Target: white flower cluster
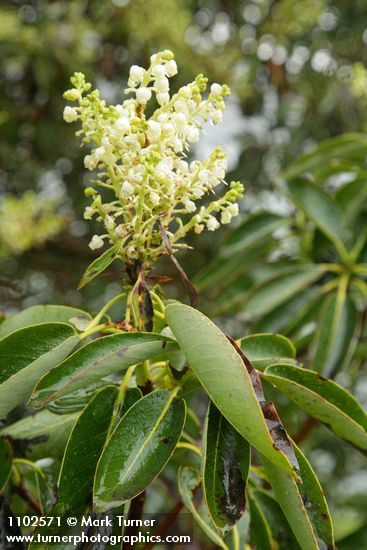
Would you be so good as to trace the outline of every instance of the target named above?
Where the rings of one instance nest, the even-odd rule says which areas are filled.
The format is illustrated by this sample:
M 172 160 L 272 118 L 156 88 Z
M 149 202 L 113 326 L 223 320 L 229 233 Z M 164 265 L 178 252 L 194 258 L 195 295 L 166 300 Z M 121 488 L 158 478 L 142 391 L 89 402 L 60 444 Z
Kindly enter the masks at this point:
M 191 83 L 180 88 L 176 94 L 169 94 L 169 78 L 177 74 L 177 67 L 170 50 L 152 55 L 149 69 L 132 65 L 125 93 L 133 94 L 133 98 L 127 99 L 121 104 L 108 106 L 100 97 L 98 90 L 90 91 L 92 85 L 86 82 L 83 74 L 75 73 L 71 80 L 74 87 L 64 93 L 64 97 L 69 101 L 78 103 L 77 107 L 65 106 L 64 117 L 66 122 L 81 121 L 81 130 L 76 133 L 83 136 L 83 143 L 92 144 L 92 150 L 84 159 L 86 168 L 99 174 L 94 186 L 86 189 L 86 195 L 92 197 L 92 204 L 86 208 L 85 218 L 90 219 L 94 216 L 105 225 L 106 233 L 92 238 L 90 248 L 95 249 L 102 247 L 106 239 L 112 246 L 121 242 L 119 257 L 127 264 L 138 262 L 150 267 L 167 250 L 161 236 L 163 228 L 174 250 L 187 245 L 179 242 L 191 229 L 200 234 L 204 227 L 213 232 L 222 223 L 229 223 L 238 213 L 237 200 L 243 195 L 243 185 L 233 181 L 225 195 L 198 209 L 196 202 L 208 194 L 214 196 L 215 190 L 224 180 L 227 164 L 225 152 L 217 147 L 204 162 L 186 160 L 190 145 L 198 141 L 203 122 L 210 120 L 214 125 L 221 121 L 224 108 L 224 97 L 230 93 L 227 86 L 213 83 L 205 99 L 202 94 L 206 91 L 207 79 L 200 75 Z M 112 191 L 112 200 L 99 193 L 96 187 Z M 215 215 L 220 213 L 220 223 Z

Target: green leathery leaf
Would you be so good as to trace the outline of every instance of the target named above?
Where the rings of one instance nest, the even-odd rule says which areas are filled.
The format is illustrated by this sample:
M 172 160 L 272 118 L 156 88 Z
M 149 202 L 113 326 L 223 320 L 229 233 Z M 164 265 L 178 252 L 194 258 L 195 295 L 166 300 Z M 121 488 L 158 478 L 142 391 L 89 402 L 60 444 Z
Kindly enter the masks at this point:
M 310 287 L 312 288 L 307 288 L 282 303 L 258 321 L 255 326 L 256 331 L 263 333 L 273 332 L 272 333 L 280 332 L 283 334 L 289 334 L 289 330 L 295 322 L 302 320 L 311 306 L 320 296 L 320 291 L 318 287 Z
M 249 265 L 253 266 L 260 261 L 264 261 L 271 249 L 274 241 L 269 239 L 265 242 L 261 243 L 255 248 L 245 251 L 240 254 L 236 254 L 224 260 L 222 257 L 218 256 L 211 261 L 201 270 L 196 274 L 193 280 L 196 287 L 201 291 L 208 289 L 216 294 L 223 287 L 228 287 L 229 284 L 241 277 L 242 282 L 244 278 L 250 282 L 254 282 L 248 273 Z
M 96 393 L 79 417 L 72 430 L 65 451 L 58 482 L 58 505 L 69 511 L 84 512 L 93 488 L 93 482 L 96 466 L 105 444 L 109 429 L 116 399 L 118 392 L 117 388 L 113 386 L 107 386 Z
M 175 347 L 175 343 L 169 338 L 153 333 L 124 333 L 101 337 L 87 344 L 78 350 L 41 379 L 35 388 L 29 404 L 34 407 L 40 407 L 80 388 L 86 387 L 96 382 L 100 379 L 117 371 L 121 371 L 132 365 L 141 362 L 170 349 L 169 342 Z
M 318 186 L 305 179 L 297 179 L 286 183 L 286 187 L 287 193 L 298 208 L 302 210 L 308 218 L 312 220 L 322 233 L 328 237 L 332 242 L 337 243 L 346 241 L 349 235 L 343 214 L 338 205 L 331 196 Z
M 44 323 L 51 323 L 55 322 L 62 323 L 68 323 L 74 326 L 70 320 L 74 318 L 83 318 L 89 320 L 91 319 L 90 314 L 80 309 L 61 305 L 34 305 L 18 313 L 6 318 L 4 322 L 0 324 L 0 339 L 19 329 L 32 325 Z
M 239 340 L 239 345 L 246 355 L 256 368 L 263 370 L 264 366 L 278 362 L 286 362 L 287 359 L 294 360 L 296 356 L 296 349 L 289 339 L 279 334 L 261 334 L 261 333 L 244 337 Z
M 279 505 L 273 496 L 264 490 L 256 489 L 250 493 L 261 510 L 266 519 L 271 531 L 273 538 L 277 544 L 277 548 L 280 550 L 300 550 L 300 547 Z
M 26 448 L 26 455 L 34 459 L 48 457 L 57 457 L 62 456 L 69 434 L 80 413 L 65 415 L 56 415 L 46 409 L 35 414 L 30 415 L 4 428 L 0 432 L 0 436 L 5 436 L 25 444 Z
M 348 392 L 333 381 L 323 378 L 317 372 L 289 365 L 272 365 L 267 368 L 263 376 L 302 409 L 311 416 L 322 422 L 337 435 L 361 449 L 367 452 L 367 415 L 356 399 Z
M 356 328 L 357 324 L 358 313 L 353 301 L 347 296 L 336 294 L 328 296 L 323 305 L 317 328 L 313 345 L 313 354 L 312 365 L 313 369 L 327 376 L 334 375 L 342 363 L 352 343 L 352 338 Z
M 80 340 L 72 327 L 64 323 L 43 323 L 23 328 L 11 333 L 0 341 L 0 418 L 4 417 L 17 405 L 28 399 L 36 382 L 69 354 Z
M 127 390 L 120 408 L 119 413 L 119 418 L 122 418 L 128 411 L 137 401 L 143 397 L 143 395 L 140 389 L 136 387 L 134 387 Z
M 263 456 L 261 458 L 266 475 L 271 485 L 280 506 L 302 550 L 334 549 L 333 532 L 330 516 L 323 492 L 315 474 L 307 460 L 298 448 L 294 445 L 300 468 L 301 482 L 297 483 L 295 479 L 283 472 Z
M 214 525 L 212 526 L 203 519 L 195 507 L 193 500 L 193 494 L 200 484 L 200 475 L 198 471 L 186 466 L 184 466 L 179 468 L 178 477 L 178 488 L 183 504 L 192 515 L 195 521 L 202 530 L 208 537 L 212 541 L 219 547 L 225 550 L 229 550 L 228 547 L 217 532 Z
M 240 253 L 250 248 L 259 246 L 261 240 L 266 239 L 278 228 L 289 223 L 289 220 L 285 217 L 269 212 L 259 212 L 250 216 L 229 235 L 224 244 L 219 254 L 224 258 L 230 257 L 234 254 Z
M 5 439 L 0 439 L 0 494 L 7 483 L 11 471 L 12 463 L 12 455 L 13 457 L 12 449 L 9 443 Z
M 324 274 L 324 270 L 320 267 L 316 265 L 297 265 L 287 273 L 283 273 L 276 275 L 271 279 L 254 286 L 248 298 L 244 303 L 243 309 L 246 315 L 257 318 L 264 316 L 280 305 L 285 301 L 292 297 L 316 281 Z
M 364 163 L 367 140 L 365 134 L 351 133 L 328 139 L 321 143 L 314 151 L 304 154 L 287 168 L 282 174 L 283 178 L 289 180 L 301 175 L 306 172 L 312 172 L 319 169 L 324 169 L 326 165 L 334 166 L 336 163 L 340 163 L 340 160 L 351 157 L 353 160 L 357 157 Z
M 208 318 L 198 311 L 188 306 L 180 304 L 169 304 L 166 309 L 166 319 L 180 346 L 198 379 L 214 403 L 224 416 L 244 438 L 283 470 L 294 475 L 297 468 L 296 461 L 292 452 L 288 455 L 290 445 L 284 431 L 281 427 L 277 418 L 275 430 L 274 425 L 270 428 L 265 418 L 270 411 L 272 416 L 275 411 L 273 407 L 271 411 L 266 410 L 271 404 L 265 402 L 260 380 L 251 364 L 245 363 L 238 351 L 228 339 Z
M 105 251 L 88 266 L 83 275 L 78 285 L 78 291 L 85 286 L 93 279 L 106 269 L 117 257 L 126 239 L 122 240 L 124 241 L 120 241 L 110 248 Z
M 244 512 L 246 503 L 245 493 L 250 465 L 250 445 L 232 426 L 224 417 L 211 401 L 208 407 L 203 434 L 202 447 L 202 483 L 205 500 L 209 513 L 215 525 L 221 530 L 225 531 L 231 528 L 240 518 Z
M 305 507 L 318 537 L 322 541 L 326 544 L 328 548 L 334 548 L 334 532 L 331 517 L 324 493 L 319 481 L 314 471 L 305 456 L 295 443 L 293 442 L 295 453 L 300 467 L 302 483 L 298 483 L 298 487 Z
M 250 523 L 249 540 L 251 547 L 257 550 L 273 550 L 274 547 L 272 539 L 272 535 L 269 524 L 263 512 L 254 499 L 249 495 L 248 497 L 250 513 Z
M 349 221 L 353 221 L 364 208 L 367 200 L 367 178 L 365 174 L 364 177 L 360 177 L 346 184 L 338 190 L 335 196 L 335 199 L 339 206 L 343 211 L 348 222 Z
M 117 425 L 106 445 L 98 463 L 95 476 L 94 491 L 94 501 L 97 511 L 103 511 L 115 508 L 133 498 L 145 490 L 161 471 L 171 456 L 180 437 L 185 422 L 186 410 L 185 403 L 182 399 L 175 397 L 175 391 L 158 390 L 147 395 L 138 401 L 130 408 Z
M 111 385 L 111 381 L 105 380 L 103 379 L 85 388 L 82 388 L 78 390 L 49 403 L 48 402 L 47 409 L 56 414 L 62 415 L 63 414 L 68 414 L 82 410 L 89 402 L 96 392 L 106 386 Z

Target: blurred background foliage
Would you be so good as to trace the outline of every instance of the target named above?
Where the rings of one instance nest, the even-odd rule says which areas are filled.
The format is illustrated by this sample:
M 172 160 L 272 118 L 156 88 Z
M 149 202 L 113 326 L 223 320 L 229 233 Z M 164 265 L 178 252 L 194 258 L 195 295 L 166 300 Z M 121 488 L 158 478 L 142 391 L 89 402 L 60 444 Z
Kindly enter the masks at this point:
M 365 224 L 365 141 L 367 86 L 367 5 L 365 0 L 106 0 L 5 1 L 0 4 L 0 268 L 0 301 L 6 314 L 37 303 L 63 303 L 95 311 L 120 290 L 119 273 L 111 271 L 78 293 L 77 282 L 94 255 L 87 247 L 94 228 L 81 217 L 85 204 L 83 189 L 89 181 L 72 127 L 62 122 L 63 92 L 68 87 L 71 73 L 82 70 L 110 102 L 120 102 L 131 63 L 146 65 L 152 52 L 167 48 L 174 51 L 180 71 L 173 85 L 178 87 L 201 71 L 212 81 L 230 84 L 232 92 L 222 126 L 211 128 L 192 154 L 202 157 L 218 143 L 229 152 L 231 178 L 241 180 L 247 188 L 237 229 L 191 238 L 196 251 L 180 254 L 179 260 L 202 291 L 202 307 L 233 335 L 240 336 L 255 330 L 284 332 L 293 339 L 306 366 L 314 365 L 319 353 L 326 352 L 330 372 L 367 405 L 366 339 L 365 320 L 366 298 L 365 267 L 354 272 L 348 259 L 340 254 L 340 239 L 348 252 L 355 250 L 355 263 L 367 263 Z M 282 417 L 294 433 L 304 419 L 308 436 L 305 445 L 330 501 L 339 538 L 366 524 L 367 479 L 364 457 L 336 440 L 322 427 L 315 431 L 284 397 Z M 169 264 L 162 260 L 156 272 L 176 278 L 166 291 L 171 295 L 185 294 Z M 335 330 L 325 345 L 319 333 L 323 323 L 331 323 Z M 353 136 L 315 148 L 322 141 L 351 132 L 360 132 Z M 292 183 L 299 181 L 307 197 L 292 194 Z M 340 216 L 346 219 L 349 236 L 339 235 Z M 361 548 L 356 537 L 339 548 Z M 295 159 L 314 150 L 312 162 L 307 155 L 298 165 Z M 347 291 L 340 281 L 348 274 Z M 311 178 L 298 180 L 306 170 Z M 339 268 L 322 270 L 325 263 Z M 337 372 L 341 362 L 347 368 Z

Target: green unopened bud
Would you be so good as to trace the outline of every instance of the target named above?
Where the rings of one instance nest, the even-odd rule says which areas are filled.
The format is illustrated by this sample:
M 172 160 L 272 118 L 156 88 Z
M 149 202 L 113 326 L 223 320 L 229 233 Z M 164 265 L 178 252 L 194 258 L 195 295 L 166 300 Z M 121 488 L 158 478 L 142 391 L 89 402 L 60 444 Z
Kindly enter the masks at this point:
M 87 187 L 84 191 L 84 195 L 87 197 L 93 196 L 97 194 L 97 191 L 91 187 Z

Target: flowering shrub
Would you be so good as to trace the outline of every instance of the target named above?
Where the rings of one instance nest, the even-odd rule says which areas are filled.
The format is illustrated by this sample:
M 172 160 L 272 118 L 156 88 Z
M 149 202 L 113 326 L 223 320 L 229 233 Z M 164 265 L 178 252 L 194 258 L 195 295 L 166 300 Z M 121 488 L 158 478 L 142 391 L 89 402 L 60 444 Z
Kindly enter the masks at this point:
M 86 168 L 98 173 L 93 185 L 85 190 L 86 195 L 92 197 L 92 204 L 85 209 L 85 219 L 95 217 L 104 224 L 105 234 L 94 235 L 90 243 L 92 249 L 102 248 L 105 241 L 119 247 L 118 257 L 128 265 L 138 261 L 149 268 L 166 250 L 160 228 L 164 229 L 173 250 L 187 246 L 182 240 L 191 229 L 200 234 L 205 228 L 213 232 L 223 223 L 229 223 L 238 213 L 237 200 L 243 196 L 243 186 L 238 182 L 232 182 L 228 191 L 220 198 L 215 198 L 215 191 L 224 180 L 227 164 L 225 152 L 218 146 L 204 162 L 186 160 L 190 145 L 198 141 L 203 124 L 208 121 L 214 124 L 221 122 L 224 108 L 224 97 L 231 93 L 226 85 L 212 84 L 208 95 L 204 98 L 208 80 L 202 75 L 198 75 L 194 82 L 180 88 L 177 93 L 170 95 L 169 79 L 177 73 L 177 67 L 170 50 L 153 55 L 148 70 L 138 66 L 131 66 L 126 93 L 134 95 L 121 104 L 108 106 L 101 98 L 98 90 L 91 91 L 91 84 L 86 82 L 83 74 L 77 73 L 70 79 L 74 87 L 63 94 L 67 100 L 78 103 L 77 107 L 65 107 L 64 118 L 68 123 L 80 121 L 82 127 L 76 134 L 82 137 L 83 144 L 91 144 L 92 150 L 84 159 Z M 208 194 L 213 198 L 208 205 L 198 207 L 197 202 Z M 98 192 L 99 187 L 110 191 L 108 200 Z M 220 223 L 215 215 L 220 213 Z
M 257 550 L 306 550 L 335 549 L 333 526 L 324 493 L 310 463 L 286 431 L 275 408 L 264 392 L 263 379 L 282 393 L 316 421 L 365 454 L 367 450 L 367 415 L 356 399 L 341 386 L 296 362 L 296 347 L 286 337 L 272 333 L 250 335 L 234 340 L 197 309 L 165 298 L 162 290 L 146 281 L 143 273 L 162 255 L 188 245 L 181 241 L 189 231 L 215 230 L 221 223 L 228 223 L 238 212 L 237 201 L 243 194 L 242 184 L 234 182 L 223 196 L 199 207 L 196 202 L 213 193 L 225 178 L 225 153 L 217 148 L 205 162 L 185 160 L 189 145 L 196 142 L 204 122 L 220 123 L 227 87 L 214 83 L 205 99 L 206 80 L 202 75 L 170 97 L 168 79 L 178 71 L 170 51 L 153 55 L 149 69 L 132 66 L 127 91 L 135 96 L 109 108 L 79 72 L 72 79 L 74 87 L 65 94 L 67 100 L 79 102 L 77 107 L 66 106 L 64 116 L 67 122 L 81 121 L 83 142 L 91 147 L 84 164 L 97 175 L 87 193 L 93 199 L 85 214 L 102 222 L 106 232 L 92 237 L 91 248 L 101 248 L 106 240 L 111 246 L 87 268 L 81 283 L 86 283 L 116 258 L 123 260 L 126 270 L 136 269 L 124 291 L 111 299 L 96 315 L 64 306 L 32 306 L 0 324 L 0 469 L 1 511 L 6 535 L 13 532 L 12 513 L 36 511 L 50 522 L 33 522 L 38 539 L 48 544 L 46 536 L 71 537 L 67 542 L 117 544 L 144 542 L 150 549 L 154 539 L 132 537 L 131 530 L 124 531 L 119 517 L 137 518 L 143 513 L 146 490 L 159 512 L 169 499 L 173 514 L 154 533 L 161 536 L 184 506 L 192 515 L 195 522 L 216 548 L 237 550 L 249 546 Z M 327 213 L 319 227 L 344 254 L 347 241 L 332 202 L 321 193 L 298 180 L 287 192 L 295 192 L 312 220 Z M 269 239 L 274 229 L 274 216 L 260 217 L 235 233 L 232 250 L 243 252 L 246 245 L 257 246 L 261 236 Z M 265 309 L 303 288 L 303 272 L 297 272 L 296 286 L 289 278 L 264 292 L 259 289 L 253 310 Z M 325 317 L 336 329 L 332 353 L 334 359 L 341 333 L 338 323 L 346 318 L 338 312 L 346 290 L 344 273 L 337 298 Z M 107 314 L 113 304 L 126 300 L 125 318 L 114 320 Z M 204 393 L 209 402 L 204 423 L 195 415 Z M 367 239 L 364 233 L 350 253 L 357 258 Z M 330 333 L 320 336 L 322 352 Z M 352 269 L 351 256 L 347 256 L 346 268 Z M 178 492 L 172 488 L 172 480 L 177 478 Z M 326 364 L 330 358 L 323 354 L 319 361 Z M 365 274 L 365 265 L 358 265 L 359 272 Z M 201 486 L 202 504 L 196 491 Z M 31 416 L 26 406 L 36 410 Z M 153 110 L 153 93 L 157 104 Z M 34 541 L 29 548 L 38 548 Z

